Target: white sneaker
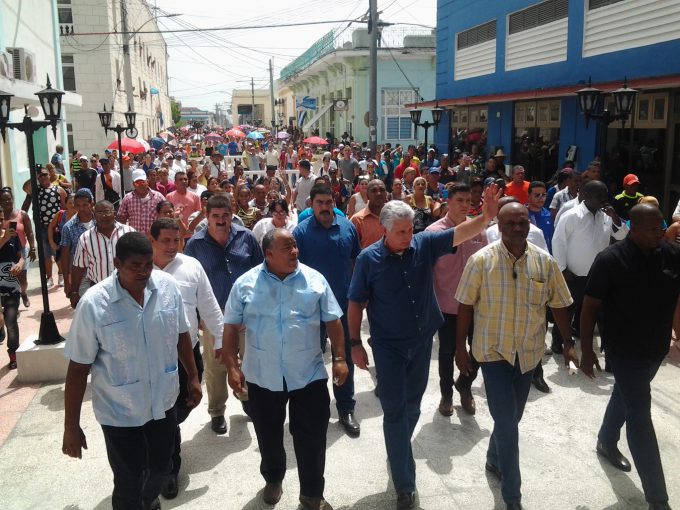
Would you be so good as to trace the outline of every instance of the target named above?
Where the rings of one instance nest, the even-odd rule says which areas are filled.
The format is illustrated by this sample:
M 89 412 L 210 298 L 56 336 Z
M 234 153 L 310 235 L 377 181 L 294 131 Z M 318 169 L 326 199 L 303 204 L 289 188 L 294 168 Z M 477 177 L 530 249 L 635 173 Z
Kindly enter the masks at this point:
M 62 274 L 58 275 L 58 285 L 59 287 L 63 287 L 64 285 L 64 278 Z
M 47 287 L 49 288 L 53 286 L 54 284 L 53 285 L 53 280 L 51 277 L 47 279 Z

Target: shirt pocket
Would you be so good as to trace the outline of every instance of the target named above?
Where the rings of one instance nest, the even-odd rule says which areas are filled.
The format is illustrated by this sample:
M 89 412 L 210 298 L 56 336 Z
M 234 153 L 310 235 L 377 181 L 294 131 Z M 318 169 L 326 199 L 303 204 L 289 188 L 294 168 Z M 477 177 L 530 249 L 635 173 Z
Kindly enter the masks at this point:
M 546 283 L 538 280 L 530 279 L 529 281 L 528 290 L 529 294 L 528 298 L 528 302 L 532 305 L 537 306 L 545 306 L 547 303 L 547 293 L 548 287 Z
M 158 335 L 153 335 L 163 343 L 162 349 L 165 371 L 167 372 L 177 368 L 178 358 L 178 347 L 177 349 L 179 330 L 178 313 L 184 313 L 183 309 L 182 311 L 174 310 L 163 310 L 159 311 L 160 323 L 161 330 Z
M 134 333 L 135 327 L 131 320 L 119 322 L 99 327 L 99 335 L 105 368 L 108 373 L 112 386 L 121 386 L 135 383 L 139 381 L 138 359 L 139 337 Z
M 197 283 L 191 282 L 178 282 L 179 289 L 182 296 L 183 304 L 187 305 L 197 306 Z

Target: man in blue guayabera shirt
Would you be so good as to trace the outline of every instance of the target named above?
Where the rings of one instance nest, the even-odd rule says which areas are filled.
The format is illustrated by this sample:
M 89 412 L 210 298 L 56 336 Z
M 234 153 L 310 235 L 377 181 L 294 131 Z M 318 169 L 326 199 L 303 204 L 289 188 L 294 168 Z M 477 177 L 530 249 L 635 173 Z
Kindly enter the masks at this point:
M 62 452 L 70 457 L 82 458 L 82 448 L 87 449 L 86 438 L 80 426 L 80 412 L 90 370 L 94 413 L 103 430 L 108 459 L 115 478 L 111 504 L 114 510 L 144 509 L 160 509 L 159 495 L 162 483 L 171 470 L 175 431 L 177 427 L 175 404 L 179 391 L 178 356 L 187 374 L 187 407 L 195 407 L 201 401 L 201 388 L 192 350 L 188 324 L 179 287 L 174 278 L 160 271 L 153 271 L 153 253 L 151 244 L 143 233 L 131 232 L 123 235 L 116 244 L 115 273 L 90 289 L 81 299 L 76 309 L 64 353 L 70 359 L 65 386 L 65 423 Z
M 275 229 L 266 234 L 262 242 L 266 262 L 247 272 L 234 283 L 225 308 L 222 360 L 227 367 L 230 387 L 238 393 L 247 382 L 249 394 L 250 416 L 253 422 L 261 455 L 260 471 L 266 483 L 263 493 L 264 503 L 274 505 L 281 499 L 282 483 L 286 470 L 286 456 L 283 440 L 283 430 L 287 404 L 290 410 L 290 427 L 297 461 L 300 486 L 300 502 L 306 510 L 333 510 L 323 497 L 327 429 L 330 415 L 330 399 L 325 368 L 319 338 L 321 321 L 325 324 L 334 352 L 332 367 L 334 383 L 342 387 L 349 373 L 344 353 L 344 334 L 340 319 L 342 311 L 329 284 L 321 273 L 299 262 L 296 238 L 285 229 Z M 241 367 L 237 355 L 241 324 L 245 326 L 246 353 Z

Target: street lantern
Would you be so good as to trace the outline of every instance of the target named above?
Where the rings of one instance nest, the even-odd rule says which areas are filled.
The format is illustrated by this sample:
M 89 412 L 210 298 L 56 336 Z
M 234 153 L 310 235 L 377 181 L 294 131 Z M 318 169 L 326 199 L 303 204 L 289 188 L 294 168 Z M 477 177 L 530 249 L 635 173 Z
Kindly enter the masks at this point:
M 423 109 L 419 109 L 416 101 L 414 109 L 410 110 L 410 114 L 411 120 L 415 127 L 423 127 L 425 130 L 425 149 L 428 150 L 428 132 L 430 127 L 436 127 L 440 122 L 444 109 L 439 107 L 437 102 L 435 108 L 431 109 L 432 121 L 433 122 L 427 121 L 421 123 L 420 121 Z
M 627 80 L 624 79 L 623 87 L 613 91 L 613 93 L 615 104 L 615 113 L 620 116 L 623 123 L 630 116 L 637 93 L 637 90 L 629 88 L 627 85 Z
M 588 85 L 586 88 L 580 89 L 575 93 L 578 95 L 580 111 L 586 116 L 586 128 L 588 127 L 589 119 L 596 111 L 598 106 L 598 102 L 601 95 L 602 91 L 591 86 L 591 79 L 589 76 Z
M 98 113 L 100 120 L 101 125 L 104 129 L 108 129 L 110 126 L 113 112 L 108 112 L 104 103 L 103 111 Z
M 128 111 L 124 114 L 128 127 L 129 131 L 135 128 L 136 118 L 136 113 L 132 111 L 131 105 L 128 105 Z
M 46 88 L 36 93 L 42 108 L 45 120 L 34 121 L 28 113 L 28 105 L 24 105 L 25 115 L 21 122 L 9 122 L 11 98 L 12 94 L 0 91 L 0 132 L 4 140 L 6 128 L 15 129 L 25 134 L 31 186 L 33 220 L 38 240 L 42 238 L 46 226 L 42 224 L 42 220 L 39 202 L 39 186 L 37 181 L 34 142 L 33 136 L 39 129 L 51 127 L 55 138 L 57 125 L 60 121 L 63 92 L 52 88 L 48 74 Z M 40 328 L 36 344 L 55 344 L 64 340 L 58 330 L 54 316 L 50 310 L 47 283 L 47 277 L 44 270 L 40 270 L 40 276 L 43 310 L 40 319 Z M 44 265 L 45 255 L 43 243 L 37 242 L 39 264 Z

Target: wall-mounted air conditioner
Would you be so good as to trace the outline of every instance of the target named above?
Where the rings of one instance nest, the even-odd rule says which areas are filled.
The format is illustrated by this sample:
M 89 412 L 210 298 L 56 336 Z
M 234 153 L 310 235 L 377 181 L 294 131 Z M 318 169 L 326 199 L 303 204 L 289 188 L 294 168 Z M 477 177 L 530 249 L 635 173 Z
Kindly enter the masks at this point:
M 35 55 L 24 48 L 7 48 L 12 58 L 13 78 L 35 83 L 36 81 L 36 74 Z

